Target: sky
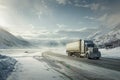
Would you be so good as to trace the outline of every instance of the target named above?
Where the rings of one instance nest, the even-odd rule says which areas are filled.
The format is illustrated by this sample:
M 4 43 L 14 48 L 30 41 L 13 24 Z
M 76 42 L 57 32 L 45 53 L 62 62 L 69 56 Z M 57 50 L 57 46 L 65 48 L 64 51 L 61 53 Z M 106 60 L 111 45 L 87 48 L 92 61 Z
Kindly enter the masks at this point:
M 95 33 L 100 32 L 100 30 L 107 31 L 105 30 L 110 29 L 120 24 L 120 0 L 0 0 L 0 26 L 5 29 L 9 31 L 13 34 L 28 39 L 35 39 L 48 40 L 52 39 L 56 40 L 65 39 L 84 39 Z

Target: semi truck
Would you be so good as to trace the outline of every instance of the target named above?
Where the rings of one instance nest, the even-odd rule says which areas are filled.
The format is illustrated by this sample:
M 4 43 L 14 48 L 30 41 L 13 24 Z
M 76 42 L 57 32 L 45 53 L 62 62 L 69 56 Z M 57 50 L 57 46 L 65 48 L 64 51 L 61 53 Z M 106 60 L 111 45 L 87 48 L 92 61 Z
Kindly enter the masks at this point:
M 69 57 L 70 56 L 74 56 L 81 57 L 85 57 L 89 59 L 100 59 L 101 55 L 100 51 L 98 49 L 93 42 L 94 41 L 88 40 L 80 40 L 66 44 L 66 51 Z

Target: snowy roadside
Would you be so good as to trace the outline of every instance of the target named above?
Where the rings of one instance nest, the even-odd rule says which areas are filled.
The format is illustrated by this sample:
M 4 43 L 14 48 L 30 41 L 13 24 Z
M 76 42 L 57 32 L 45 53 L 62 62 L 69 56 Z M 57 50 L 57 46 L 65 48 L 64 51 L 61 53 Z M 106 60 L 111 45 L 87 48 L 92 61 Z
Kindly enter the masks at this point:
M 110 49 L 100 49 L 100 51 L 102 55 L 102 57 L 111 58 L 120 59 L 120 47 L 116 47 L 118 48 Z
M 114 70 L 113 66 L 112 69 L 101 66 L 97 66 L 98 63 L 100 63 L 100 65 L 109 65 L 104 63 L 106 63 L 106 61 L 101 60 L 91 60 L 91 62 L 87 59 L 85 60 L 87 61 L 82 61 L 80 58 L 79 60 L 74 58 L 74 59 L 71 58 L 66 56 L 66 57 L 61 56 L 53 53 L 47 52 L 45 52 L 43 56 L 50 62 L 51 59 L 51 66 L 54 66 L 52 67 L 63 73 L 66 75 L 70 76 L 71 77 L 75 80 L 119 80 L 120 76 L 120 72 L 115 70 Z M 59 66 L 57 67 L 53 67 L 56 65 Z M 112 63 L 114 63 L 110 61 L 110 65 Z M 92 65 L 91 63 L 92 61 L 93 63 Z M 73 71 L 69 71 L 69 69 L 71 70 Z M 109 62 L 108 60 L 107 64 Z M 63 68 L 58 68 L 61 67 Z M 102 61 L 102 63 L 100 62 Z
M 99 50 L 101 53 L 102 57 L 110 58 L 119 59 L 120 59 L 120 47 L 116 47 L 118 48 L 108 49 L 99 49 Z M 45 48 L 47 52 L 48 51 L 51 51 L 59 54 L 66 55 L 67 55 L 66 52 L 66 51 L 65 47 L 58 47 L 54 48 L 47 48 L 49 49 Z
M 14 66 L 17 61 L 14 59 L 10 57 L 6 56 L 0 55 L 0 80 L 6 80 L 7 78 L 13 70 L 14 68 Z

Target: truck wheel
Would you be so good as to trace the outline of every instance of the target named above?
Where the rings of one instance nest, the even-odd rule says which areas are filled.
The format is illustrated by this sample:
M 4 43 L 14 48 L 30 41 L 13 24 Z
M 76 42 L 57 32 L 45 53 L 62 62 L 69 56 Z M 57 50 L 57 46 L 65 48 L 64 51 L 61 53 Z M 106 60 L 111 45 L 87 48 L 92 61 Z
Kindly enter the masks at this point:
M 100 57 L 96 57 L 96 59 L 100 59 Z
M 88 53 L 86 53 L 86 58 L 88 58 Z
M 86 55 L 86 58 L 91 59 L 89 56 L 88 52 Z

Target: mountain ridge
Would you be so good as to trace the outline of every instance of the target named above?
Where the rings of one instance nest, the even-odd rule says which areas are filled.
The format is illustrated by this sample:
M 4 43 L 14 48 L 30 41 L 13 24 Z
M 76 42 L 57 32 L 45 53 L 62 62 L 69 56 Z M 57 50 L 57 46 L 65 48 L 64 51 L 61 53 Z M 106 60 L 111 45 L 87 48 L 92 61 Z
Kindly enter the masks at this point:
M 23 39 L 20 39 L 9 32 L 2 28 L 0 28 L 0 48 L 6 48 L 19 47 L 29 46 L 31 44 L 29 42 Z

